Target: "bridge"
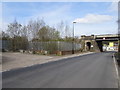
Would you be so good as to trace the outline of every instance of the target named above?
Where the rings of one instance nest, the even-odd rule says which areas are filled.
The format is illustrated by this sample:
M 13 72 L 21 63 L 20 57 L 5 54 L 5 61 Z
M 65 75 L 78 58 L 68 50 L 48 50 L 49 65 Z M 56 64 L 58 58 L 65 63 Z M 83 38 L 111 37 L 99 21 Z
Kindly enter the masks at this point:
M 119 37 L 118 39 L 118 34 L 110 35 L 112 34 L 109 34 L 105 35 L 96 35 L 95 37 L 96 41 L 118 41 Z
M 119 39 L 119 35 L 117 34 L 108 34 L 104 35 L 94 35 L 88 36 L 82 35 L 80 39 L 83 51 L 91 51 L 100 52 L 101 51 L 102 53 L 103 49 L 103 44 L 109 42 L 117 42 L 118 44 Z

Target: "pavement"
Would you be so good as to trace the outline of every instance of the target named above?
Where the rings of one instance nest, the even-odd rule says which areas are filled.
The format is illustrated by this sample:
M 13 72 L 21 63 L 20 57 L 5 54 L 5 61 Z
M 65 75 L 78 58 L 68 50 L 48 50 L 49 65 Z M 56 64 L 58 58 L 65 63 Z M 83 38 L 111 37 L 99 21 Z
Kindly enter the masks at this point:
M 7 71 L 2 73 L 2 79 L 3 83 L 2 84 L 3 88 L 118 88 L 118 82 L 116 70 L 114 61 L 112 57 L 113 53 L 111 52 L 105 52 L 103 53 L 93 53 L 79 56 L 79 55 L 74 57 L 68 58 L 64 58 L 60 60 L 43 64 L 35 65 L 30 67 L 22 68 L 21 68 L 14 70 Z
M 2 71 L 5 71 L 18 68 L 25 67 L 30 65 L 37 64 L 41 63 L 52 58 L 55 58 L 55 56 L 49 56 L 41 55 L 27 54 L 17 52 L 11 53 L 13 52 L 8 52 L 6 53 L 2 53 L 2 65 L 1 63 L 2 67 Z
M 32 66 L 37 64 L 41 64 L 53 61 L 56 61 L 64 58 L 73 57 L 78 55 L 82 55 L 92 53 L 92 52 L 83 53 L 71 55 L 58 56 L 52 55 L 53 56 L 48 55 L 50 56 L 44 55 L 42 55 L 28 54 L 16 52 L 12 53 L 14 52 L 6 52 L 8 53 L 4 53 L 0 54 L 1 56 L 2 54 L 2 59 L 0 61 L 2 61 L 2 64 L 1 62 L 0 67 L 2 67 L 1 71 L 4 71 L 2 72 L 7 71 L 14 69 L 27 67 Z

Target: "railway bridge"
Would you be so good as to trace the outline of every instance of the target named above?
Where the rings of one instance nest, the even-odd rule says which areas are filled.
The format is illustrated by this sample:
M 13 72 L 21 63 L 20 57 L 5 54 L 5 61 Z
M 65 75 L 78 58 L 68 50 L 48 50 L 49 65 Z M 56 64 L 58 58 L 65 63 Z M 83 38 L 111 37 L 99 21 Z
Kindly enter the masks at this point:
M 103 51 L 103 47 L 104 43 L 111 42 L 116 42 L 118 44 L 119 39 L 119 35 L 117 34 L 108 34 L 106 35 L 94 35 L 88 36 L 82 35 L 80 39 L 83 51 L 91 51 L 100 52 L 101 51 L 102 52 Z

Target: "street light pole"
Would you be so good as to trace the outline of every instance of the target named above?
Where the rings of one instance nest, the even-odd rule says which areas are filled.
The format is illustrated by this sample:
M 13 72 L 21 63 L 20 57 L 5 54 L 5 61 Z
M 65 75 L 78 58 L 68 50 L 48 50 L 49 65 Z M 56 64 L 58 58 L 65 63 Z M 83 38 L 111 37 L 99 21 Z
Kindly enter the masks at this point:
M 72 54 L 74 54 L 74 24 L 77 22 L 73 22 L 73 36 L 72 47 Z

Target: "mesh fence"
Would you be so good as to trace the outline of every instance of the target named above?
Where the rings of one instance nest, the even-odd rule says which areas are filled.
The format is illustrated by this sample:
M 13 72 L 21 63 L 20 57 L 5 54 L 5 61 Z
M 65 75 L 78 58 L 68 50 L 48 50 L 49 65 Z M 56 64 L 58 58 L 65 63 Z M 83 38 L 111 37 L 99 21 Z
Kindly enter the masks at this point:
M 27 46 L 27 50 L 30 50 L 39 51 L 43 50 L 51 52 L 60 51 L 72 51 L 72 48 L 74 45 L 74 50 L 80 50 L 81 48 L 81 44 L 76 43 L 75 42 L 73 46 L 73 43 L 72 42 L 58 41 L 49 41 L 47 42 L 29 42 Z M 8 50 L 12 50 L 13 46 L 12 42 L 11 41 L 3 40 L 4 41 L 0 40 L 0 43 L 3 43 L 1 44 L 0 45 L 0 49 L 2 50 L 3 49 Z M 18 51 L 19 50 L 23 48 L 18 47 Z
M 7 50 L 11 50 L 12 48 L 12 42 L 7 40 L 0 40 L 0 50 L 4 49 Z
M 68 42 L 54 41 L 50 41 L 48 42 L 30 42 L 29 45 L 28 49 L 31 50 L 40 50 L 53 51 L 71 51 L 72 49 L 73 43 L 72 42 Z M 74 43 L 74 50 L 80 50 L 81 46 L 80 44 Z

